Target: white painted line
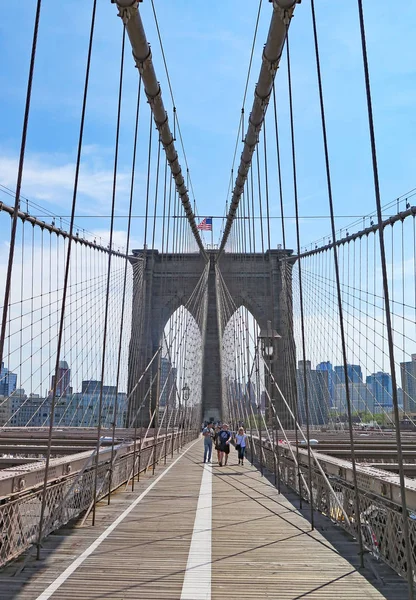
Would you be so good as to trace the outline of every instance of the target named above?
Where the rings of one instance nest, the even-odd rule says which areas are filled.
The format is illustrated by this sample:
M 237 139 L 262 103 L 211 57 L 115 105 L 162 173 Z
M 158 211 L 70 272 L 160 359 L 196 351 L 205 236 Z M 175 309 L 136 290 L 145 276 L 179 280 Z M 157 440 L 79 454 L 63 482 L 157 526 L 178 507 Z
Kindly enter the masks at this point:
M 132 504 L 83 552 L 83 553 L 70 564 L 68 568 L 37 597 L 36 600 L 48 600 L 76 570 L 101 544 L 128 515 L 139 503 L 171 469 L 175 464 L 200 440 L 196 440 L 148 486 L 146 490 L 136 498 Z
M 181 596 L 181 600 L 211 600 L 211 567 L 212 545 L 212 465 L 209 463 L 204 465 L 204 467 L 195 519 L 193 533 L 188 558 Z

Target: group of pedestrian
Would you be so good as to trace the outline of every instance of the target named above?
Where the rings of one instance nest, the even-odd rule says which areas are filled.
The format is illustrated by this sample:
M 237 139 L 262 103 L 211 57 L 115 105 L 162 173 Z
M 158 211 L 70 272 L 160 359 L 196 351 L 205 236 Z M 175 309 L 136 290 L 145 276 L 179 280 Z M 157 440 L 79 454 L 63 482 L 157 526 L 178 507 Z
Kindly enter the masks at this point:
M 204 440 L 204 463 L 210 463 L 212 456 L 212 449 L 214 445 L 217 452 L 218 464 L 220 467 L 227 466 L 230 450 L 230 446 L 233 440 L 235 441 L 235 447 L 238 453 L 238 464 L 243 466 L 247 443 L 247 436 L 242 425 L 236 433 L 231 432 L 227 424 L 219 424 L 209 423 L 203 428 L 202 433 Z

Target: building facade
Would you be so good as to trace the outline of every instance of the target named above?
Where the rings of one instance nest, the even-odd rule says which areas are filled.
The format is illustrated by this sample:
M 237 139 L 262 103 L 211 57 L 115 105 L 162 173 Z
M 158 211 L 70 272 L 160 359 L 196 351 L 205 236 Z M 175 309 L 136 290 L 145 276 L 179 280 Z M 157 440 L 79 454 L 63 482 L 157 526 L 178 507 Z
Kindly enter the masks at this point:
M 374 373 L 366 377 L 367 385 L 371 391 L 374 397 L 374 408 L 373 412 L 376 413 L 391 412 L 393 404 L 392 401 L 392 381 L 390 373 L 381 372 Z
M 330 402 L 329 381 L 329 372 L 326 370 L 311 370 L 311 361 L 299 361 L 297 372 L 297 388 L 298 396 L 299 418 L 302 424 L 306 424 L 306 404 L 305 381 L 306 374 L 306 380 L 307 396 L 309 412 L 309 423 L 312 425 L 324 425 L 328 423 Z
M 362 369 L 360 365 L 347 364 L 347 372 L 348 382 L 353 383 L 359 383 L 363 381 Z M 335 385 L 341 384 L 345 384 L 345 372 L 344 365 L 334 367 L 335 381 Z
M 0 396 L 8 397 L 16 390 L 17 384 L 17 374 L 10 372 L 8 368 L 4 366 L 4 364 L 2 361 L 0 371 Z
M 411 354 L 411 361 L 400 363 L 401 379 L 403 398 L 403 408 L 406 413 L 412 414 L 416 413 L 416 354 Z
M 58 370 L 56 388 L 56 397 L 58 398 L 71 395 L 72 393 L 72 388 L 70 385 L 71 375 L 71 371 L 69 367 L 67 362 L 63 360 L 59 362 L 59 366 Z M 55 375 L 53 375 L 51 381 L 51 394 L 53 390 L 55 385 Z

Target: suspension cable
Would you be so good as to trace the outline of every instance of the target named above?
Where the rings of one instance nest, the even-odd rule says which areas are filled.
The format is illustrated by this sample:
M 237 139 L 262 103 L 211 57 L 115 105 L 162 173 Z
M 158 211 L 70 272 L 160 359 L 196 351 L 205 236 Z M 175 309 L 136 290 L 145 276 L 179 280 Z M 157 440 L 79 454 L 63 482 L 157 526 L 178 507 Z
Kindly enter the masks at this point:
M 355 499 L 355 508 L 357 524 L 356 527 L 356 534 L 358 539 L 360 551 L 360 563 L 363 568 L 364 564 L 364 550 L 361 527 L 361 521 L 358 491 L 358 483 L 356 466 L 355 445 L 353 433 L 351 404 L 349 383 L 348 378 L 347 355 L 341 290 L 338 257 L 336 245 L 334 245 L 333 250 L 335 274 L 336 276 L 337 298 L 343 364 L 349 428 L 351 458 L 354 486 L 356 490 Z M 335 223 L 332 190 L 332 185 L 330 173 L 329 153 L 328 146 L 326 128 L 326 122 L 324 106 L 322 82 L 316 22 L 314 0 L 311 3 L 315 50 L 319 93 L 321 113 L 321 121 L 324 149 L 327 183 L 328 199 L 331 218 L 331 226 L 333 241 L 335 241 Z
M 263 53 L 263 60 L 257 85 L 255 90 L 253 103 L 237 176 L 224 231 L 217 257 L 217 261 L 224 250 L 236 213 L 252 161 L 252 156 L 257 144 L 269 101 L 273 83 L 279 64 L 287 32 L 297 0 L 284 1 L 276 0 L 273 4 L 273 12 L 267 40 Z
M 63 335 L 65 313 L 66 299 L 69 276 L 72 240 L 69 236 L 66 260 L 62 301 L 56 355 L 55 375 L 52 393 L 47 449 L 46 455 L 45 468 L 39 526 L 39 531 L 37 549 L 37 559 L 40 559 L 40 548 L 43 535 L 44 516 L 46 505 L 46 491 L 48 479 L 52 440 L 52 434 L 54 422 L 54 414 L 58 381 L 60 354 Z M 83 96 L 81 118 L 78 144 L 71 214 L 70 233 L 72 237 L 75 215 L 79 177 L 86 110 L 92 49 L 95 26 L 96 6 L 98 0 L 93 0 L 91 24 L 85 78 Z
M 365 83 L 372 161 L 375 197 L 379 230 L 379 244 L 381 264 L 385 312 L 390 369 L 392 384 L 392 396 L 398 459 L 400 487 L 401 493 L 402 517 L 407 565 L 408 590 L 409 600 L 413 600 L 414 596 L 413 562 L 407 506 L 401 435 L 399 409 L 397 393 L 397 386 L 391 313 L 389 295 L 389 291 L 384 234 L 384 230 L 381 226 L 382 222 L 382 212 L 375 135 L 368 61 L 364 18 L 362 0 L 358 0 L 358 5 Z
M 4 298 L 3 307 L 2 321 L 0 333 L 0 365 L 2 364 L 8 311 L 11 290 L 13 266 L 16 238 L 18 216 L 20 205 L 20 195 L 23 173 L 27 135 L 32 91 L 32 87 L 35 63 L 40 16 L 41 6 L 41 0 L 37 0 L 31 54 L 26 96 L 25 110 L 23 123 L 17 181 L 16 186 L 15 202 L 13 210 L 9 252 Z
M 177 190 L 196 241 L 203 256 L 207 261 L 207 256 L 196 224 L 194 215 L 175 147 L 174 139 L 169 126 L 169 121 L 162 98 L 161 88 L 158 82 L 152 61 L 152 56 L 150 47 L 147 41 L 140 14 L 137 5 L 132 5 L 131 0 L 118 0 L 117 4 L 119 11 L 119 15 L 122 19 L 127 31 L 133 50 L 133 57 L 142 77 L 144 87 L 151 109 L 169 164 L 172 174 L 175 180 Z

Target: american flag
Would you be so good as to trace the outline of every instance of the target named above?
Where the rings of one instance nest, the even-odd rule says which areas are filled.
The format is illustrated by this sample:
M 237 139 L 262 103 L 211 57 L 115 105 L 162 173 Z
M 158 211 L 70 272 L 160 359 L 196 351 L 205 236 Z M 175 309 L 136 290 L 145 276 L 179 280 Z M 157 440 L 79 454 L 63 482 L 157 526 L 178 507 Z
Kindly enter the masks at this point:
M 203 221 L 196 227 L 200 230 L 207 231 L 212 231 L 212 219 L 211 217 L 209 218 L 204 218 Z

